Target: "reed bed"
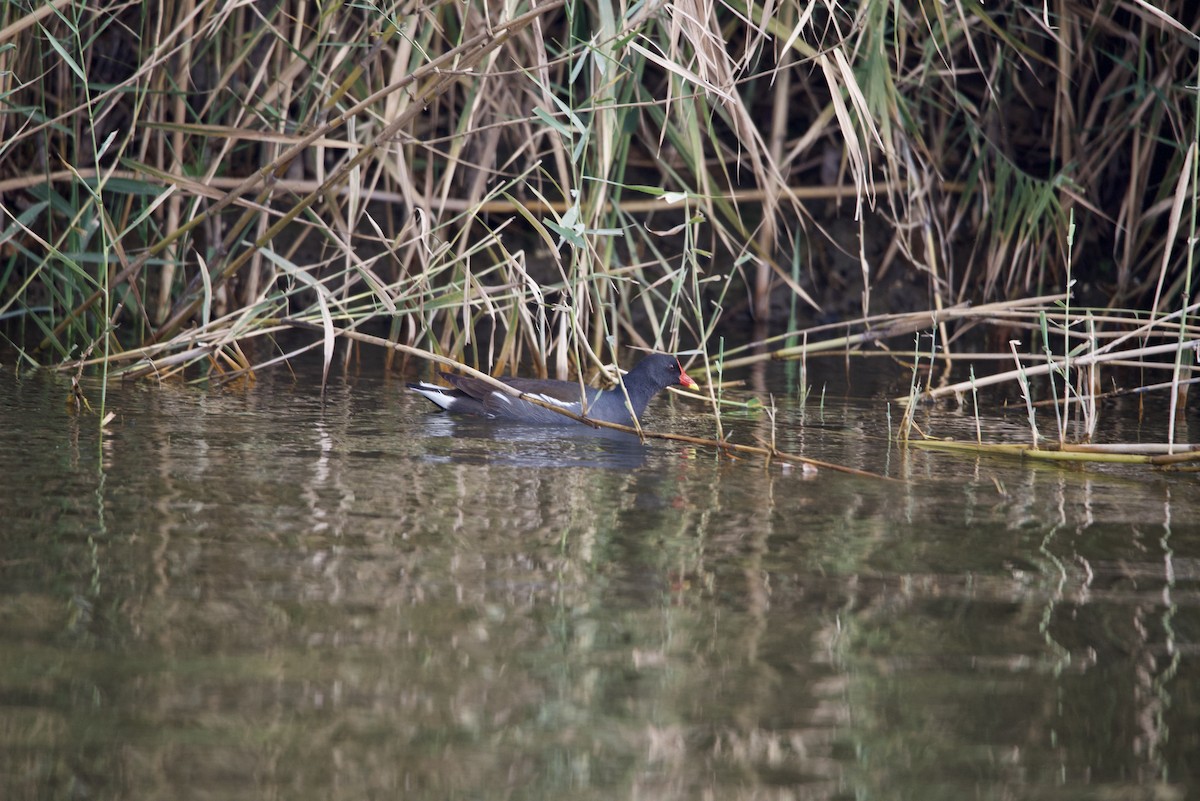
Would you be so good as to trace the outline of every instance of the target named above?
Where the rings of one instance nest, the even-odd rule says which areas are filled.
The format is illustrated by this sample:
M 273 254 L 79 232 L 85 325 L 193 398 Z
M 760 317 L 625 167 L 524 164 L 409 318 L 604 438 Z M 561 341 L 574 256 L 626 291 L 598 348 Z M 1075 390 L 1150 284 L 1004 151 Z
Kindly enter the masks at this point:
M 905 3 L 604 2 L 468 3 L 147 0 L 118 3 L 17 0 L 0 6 L 0 325 L 6 362 L 143 379 L 242 377 L 316 348 L 330 366 L 339 342 L 362 334 L 497 374 L 518 368 L 561 377 L 621 360 L 630 348 L 684 351 L 716 373 L 764 358 L 802 358 L 824 349 L 863 352 L 930 330 L 943 366 L 960 357 L 953 344 L 974 326 L 1039 336 L 1059 353 L 994 380 L 1025 381 L 1046 370 L 1060 415 L 1085 415 L 1103 363 L 1172 364 L 1167 389 L 1182 399 L 1196 340 L 1192 283 L 1195 241 L 1200 10 L 1185 2 Z M 740 325 L 740 308 L 757 323 L 753 346 L 721 348 L 716 337 Z M 913 399 L 967 391 L 950 383 L 913 391 Z M 918 288 L 904 303 L 888 299 L 898 281 Z M 805 321 L 836 315 L 843 337 Z

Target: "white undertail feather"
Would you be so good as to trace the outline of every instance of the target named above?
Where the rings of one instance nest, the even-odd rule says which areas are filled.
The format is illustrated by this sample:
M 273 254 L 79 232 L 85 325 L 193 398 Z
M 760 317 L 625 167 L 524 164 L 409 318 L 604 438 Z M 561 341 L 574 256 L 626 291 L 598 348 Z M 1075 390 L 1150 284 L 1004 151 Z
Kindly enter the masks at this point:
M 455 399 L 451 396 L 447 395 L 445 389 L 436 385 L 421 382 L 412 387 L 413 390 L 425 397 L 444 410 L 448 410 Z

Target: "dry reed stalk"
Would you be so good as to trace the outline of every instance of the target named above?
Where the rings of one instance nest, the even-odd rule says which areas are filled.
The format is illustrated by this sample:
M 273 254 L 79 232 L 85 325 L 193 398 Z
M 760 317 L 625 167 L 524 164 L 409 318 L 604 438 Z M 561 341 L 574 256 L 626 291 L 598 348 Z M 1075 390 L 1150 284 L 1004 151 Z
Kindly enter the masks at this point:
M 908 444 L 921 449 L 1034 459 L 1039 461 L 1054 462 L 1129 464 L 1146 464 L 1156 466 L 1176 465 L 1191 462 L 1200 462 L 1200 445 L 1157 443 L 1113 445 L 1067 445 L 1044 448 L 1020 444 L 995 444 L 933 439 L 910 440 Z

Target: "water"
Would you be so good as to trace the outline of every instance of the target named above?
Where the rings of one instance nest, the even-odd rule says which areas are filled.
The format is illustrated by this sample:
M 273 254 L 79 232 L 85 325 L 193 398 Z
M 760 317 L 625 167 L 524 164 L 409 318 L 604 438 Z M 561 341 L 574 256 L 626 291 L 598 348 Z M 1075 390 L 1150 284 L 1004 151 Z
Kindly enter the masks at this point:
M 451 419 L 379 375 L 336 377 L 323 405 L 312 373 L 277 371 L 248 388 L 112 387 L 107 404 L 118 415 L 101 438 L 95 417 L 68 409 L 69 382 L 47 375 L 0 378 L 0 521 L 0 796 L 6 799 L 253 798 L 755 798 L 1184 798 L 1196 784 L 1194 755 L 1200 752 L 1200 603 L 1200 487 L 1193 475 L 1133 469 L 1064 467 L 901 449 L 887 443 L 886 383 L 855 397 L 831 378 L 824 402 L 801 406 L 780 375 L 771 375 L 781 447 L 890 476 L 887 481 L 718 458 L 702 447 Z M 654 429 L 710 435 L 703 409 L 659 398 L 646 423 Z M 1104 434 L 1113 440 L 1162 439 L 1156 418 L 1116 407 L 1105 411 Z M 949 408 L 923 410 L 922 425 L 937 435 L 972 436 L 974 420 Z M 982 418 L 985 437 L 1023 439 L 1023 412 L 994 409 Z M 747 413 L 726 420 L 741 442 L 771 435 L 764 416 Z

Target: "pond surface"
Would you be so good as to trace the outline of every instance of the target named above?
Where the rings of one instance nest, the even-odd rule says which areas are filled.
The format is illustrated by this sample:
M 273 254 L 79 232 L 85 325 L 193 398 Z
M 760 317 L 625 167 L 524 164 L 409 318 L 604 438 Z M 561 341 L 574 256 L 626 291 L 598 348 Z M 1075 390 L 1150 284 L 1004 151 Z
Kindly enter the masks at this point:
M 889 481 L 721 458 L 705 448 L 564 429 L 540 430 L 450 418 L 381 374 L 335 376 L 323 405 L 316 374 L 278 369 L 247 388 L 112 386 L 106 402 L 116 418 L 101 436 L 96 417 L 69 409 L 69 381 L 43 373 L 16 378 L 10 366 L 0 382 L 0 650 L 0 797 L 7 799 L 493 799 L 833 799 L 1184 798 L 1200 784 L 1200 482 L 1192 475 L 1123 467 L 1063 467 L 900 448 L 888 442 L 887 394 L 903 394 L 906 380 L 848 393 L 835 375 L 803 405 L 782 370 L 764 379 L 777 404 L 777 439 L 785 450 L 882 473 Z M 1163 440 L 1162 414 L 1129 407 L 1105 408 L 1101 431 L 1107 440 Z M 705 409 L 660 396 L 644 421 L 652 429 L 711 436 Z M 921 425 L 936 435 L 973 436 L 974 419 L 950 408 L 923 410 Z M 980 420 L 986 438 L 1025 441 L 1024 411 L 995 409 Z M 738 441 L 771 436 L 764 415 L 743 411 L 725 419 Z M 1180 437 L 1199 426 L 1194 409 Z M 83 383 L 93 405 L 100 387 Z

